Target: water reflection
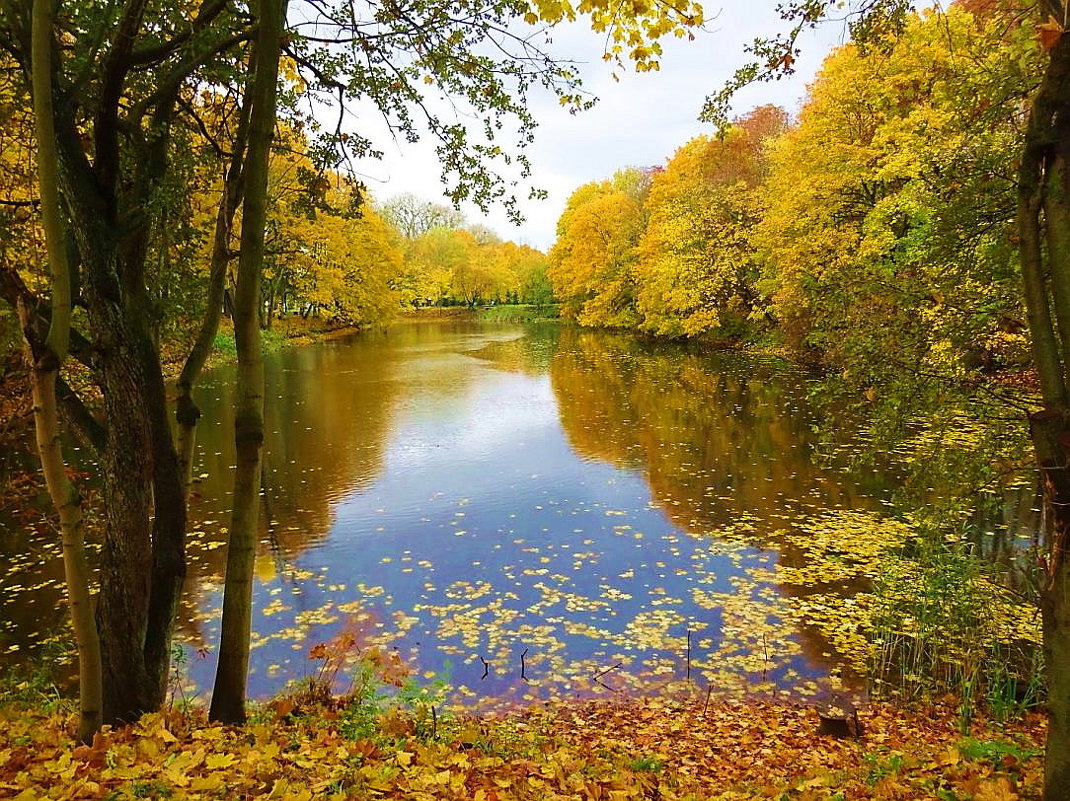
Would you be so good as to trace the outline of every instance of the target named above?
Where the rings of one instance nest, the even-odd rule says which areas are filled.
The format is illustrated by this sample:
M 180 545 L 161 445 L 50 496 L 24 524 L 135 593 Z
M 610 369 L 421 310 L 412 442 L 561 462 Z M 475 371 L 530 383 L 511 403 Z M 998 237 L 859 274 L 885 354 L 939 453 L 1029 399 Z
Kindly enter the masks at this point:
M 262 532 L 254 599 L 252 693 L 267 694 L 316 669 L 308 650 L 349 626 L 364 645 L 391 649 L 422 671 L 449 672 L 453 681 L 473 696 L 535 696 L 549 691 L 599 692 L 594 675 L 620 663 L 603 681 L 622 688 L 635 676 L 681 676 L 690 631 L 693 665 L 719 684 L 764 677 L 785 687 L 818 678 L 838 663 L 838 655 L 818 632 L 793 623 L 785 599 L 802 591 L 777 585 L 773 567 L 801 563 L 801 553 L 778 545 L 777 532 L 825 509 L 879 509 L 885 492 L 878 478 L 823 470 L 811 457 L 811 427 L 818 420 L 806 401 L 806 375 L 776 361 L 645 342 L 636 338 L 551 325 L 526 327 L 451 321 L 402 325 L 347 340 L 277 354 L 268 360 Z M 208 375 L 200 396 L 205 415 L 199 434 L 197 495 L 192 504 L 191 563 L 180 628 L 192 681 L 203 689 L 211 684 L 229 511 L 233 370 Z M 0 646 L 31 639 L 21 627 L 0 632 Z
M 811 456 L 811 431 L 817 420 L 806 402 L 805 375 L 783 362 L 744 354 L 702 354 L 680 347 L 641 343 L 630 337 L 565 328 L 550 374 L 560 406 L 562 424 L 578 454 L 646 471 L 653 494 L 676 524 L 696 534 L 751 518 L 789 520 L 806 508 L 871 506 L 867 499 L 884 488 L 869 474 L 844 479 L 843 475 L 818 468 Z

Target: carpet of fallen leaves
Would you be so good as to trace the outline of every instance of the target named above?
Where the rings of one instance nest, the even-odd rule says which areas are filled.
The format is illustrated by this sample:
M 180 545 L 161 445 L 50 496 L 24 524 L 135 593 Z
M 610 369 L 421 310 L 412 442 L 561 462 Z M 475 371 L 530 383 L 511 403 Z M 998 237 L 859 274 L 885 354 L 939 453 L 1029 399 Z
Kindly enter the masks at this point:
M 1003 725 L 976 723 L 963 735 L 953 708 L 938 706 L 916 711 L 875 704 L 859 711 L 862 738 L 837 739 L 819 735 L 815 708 L 755 701 L 719 702 L 690 697 L 544 704 L 492 717 L 436 716 L 432 722 L 395 711 L 378 719 L 370 736 L 346 736 L 346 709 L 335 706 L 302 710 L 283 700 L 264 707 L 242 728 L 209 725 L 198 712 L 152 714 L 121 730 L 105 729 L 90 747 L 72 741 L 73 718 L 68 711 L 51 714 L 15 704 L 0 705 L 0 798 L 99 799 L 156 798 L 387 799 L 501 801 L 516 799 L 731 799 L 754 798 L 827 799 L 971 799 L 989 801 L 1040 797 L 1044 719 L 1039 714 Z

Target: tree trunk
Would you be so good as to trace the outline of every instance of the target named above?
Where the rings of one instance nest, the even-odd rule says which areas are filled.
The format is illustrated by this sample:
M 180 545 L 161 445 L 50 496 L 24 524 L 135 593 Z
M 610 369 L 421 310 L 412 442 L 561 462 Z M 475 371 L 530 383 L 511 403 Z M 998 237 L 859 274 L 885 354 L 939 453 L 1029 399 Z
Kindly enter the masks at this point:
M 268 163 L 275 122 L 278 73 L 286 0 L 259 0 L 248 148 L 246 164 L 247 182 L 244 204 L 237 286 L 234 302 L 238 371 L 235 418 L 236 465 L 232 516 L 228 547 L 219 656 L 210 712 L 210 718 L 227 723 L 242 723 L 245 719 L 245 694 L 249 656 L 253 573 L 257 540 L 263 430 L 264 377 L 259 328 L 261 279 L 267 214 Z
M 185 509 L 177 458 L 171 441 L 162 374 L 152 347 L 148 325 L 121 304 L 101 304 L 98 285 L 90 291 L 90 321 L 97 343 L 113 336 L 107 347 L 100 348 L 98 376 L 109 440 L 99 459 L 104 507 L 104 546 L 101 553 L 101 588 L 97 613 L 103 648 L 105 722 L 130 722 L 162 705 L 166 692 L 174 618 L 184 572 Z M 102 269 L 90 269 L 91 278 Z
M 1031 418 L 1031 432 L 1044 484 L 1044 502 L 1049 512 L 1049 545 L 1046 569 L 1046 583 L 1041 592 L 1041 604 L 1048 697 L 1049 723 L 1045 762 L 1045 801 L 1064 801 L 1070 797 L 1070 578 L 1065 557 L 1066 546 L 1070 538 L 1070 421 L 1065 410 L 1047 410 L 1033 414 Z
M 79 661 L 80 740 L 89 743 L 102 724 L 101 644 L 93 615 L 90 593 L 90 573 L 84 547 L 81 497 L 67 475 L 62 454 L 56 388 L 58 374 L 69 348 L 71 315 L 71 274 L 59 202 L 59 165 L 52 104 L 52 1 L 35 0 L 32 11 L 32 76 L 41 216 L 51 274 L 52 315 L 47 337 L 42 344 L 34 334 L 34 326 L 24 300 L 19 302 L 19 314 L 27 342 L 37 445 L 48 491 L 58 512 L 66 587 Z
M 1070 541 L 1070 397 L 1067 370 L 1070 365 L 1070 229 L 1070 36 L 1063 34 L 1050 50 L 1047 67 L 1031 104 L 1019 172 L 1018 227 L 1021 269 L 1034 359 L 1040 383 L 1044 408 L 1030 416 L 1031 434 L 1044 487 L 1044 501 L 1049 537 L 1041 604 L 1048 697 L 1049 723 L 1045 761 L 1044 801 L 1070 800 L 1070 576 L 1065 557 Z M 1042 18 L 1056 4 L 1041 3 Z
M 1049 700 L 1049 726 L 1046 747 L 1044 801 L 1065 801 L 1070 798 L 1070 575 L 1064 562 L 1054 573 L 1042 599 L 1042 606 Z M 1060 516 L 1061 536 L 1066 537 L 1070 532 L 1070 516 L 1063 512 Z M 1061 497 L 1070 504 L 1070 493 L 1064 477 Z
M 269 281 L 267 297 L 261 305 L 262 315 L 261 326 L 263 330 L 271 330 L 274 314 L 276 290 L 277 285 L 275 281 Z
M 104 686 L 104 723 L 128 722 L 160 707 L 166 696 L 174 622 L 184 574 L 186 512 L 158 351 L 152 339 L 152 310 L 142 282 L 145 252 L 118 238 L 107 199 L 92 183 L 70 179 L 65 189 L 84 266 L 84 295 L 95 357 L 94 374 L 101 391 L 106 442 L 99 452 L 98 468 L 102 483 L 103 529 L 97 621 L 101 639 Z

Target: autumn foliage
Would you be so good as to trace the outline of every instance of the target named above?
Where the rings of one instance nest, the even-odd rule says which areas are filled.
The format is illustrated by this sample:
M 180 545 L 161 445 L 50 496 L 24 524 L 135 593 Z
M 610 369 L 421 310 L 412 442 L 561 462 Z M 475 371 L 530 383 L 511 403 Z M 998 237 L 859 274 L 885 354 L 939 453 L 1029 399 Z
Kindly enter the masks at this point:
M 1020 18 L 1010 27 L 1001 15 L 957 3 L 945 12 L 910 15 L 901 34 L 866 46 L 847 43 L 828 56 L 795 120 L 773 106 L 756 109 L 713 136 L 701 136 L 683 145 L 665 166 L 631 172 L 647 176 L 647 185 L 631 196 L 615 187 L 620 178 L 577 188 L 560 219 L 549 273 L 564 313 L 584 325 L 633 328 L 664 336 L 780 340 L 831 365 L 859 370 L 855 384 L 881 385 L 915 365 L 950 379 L 980 365 L 989 370 L 1020 366 L 1026 353 L 1012 230 L 1015 205 L 1012 165 L 1024 134 L 1020 109 L 1041 51 L 1037 31 Z
M 905 712 L 879 705 L 859 710 L 860 739 L 819 736 L 816 710 L 788 703 L 724 702 L 699 692 L 642 700 L 551 705 L 485 718 L 442 716 L 433 729 L 412 711 L 394 710 L 381 716 L 372 737 L 346 736 L 347 708 L 330 705 L 300 708 L 282 700 L 264 708 L 242 729 L 207 724 L 201 717 L 172 710 L 146 716 L 133 726 L 101 731 L 90 746 L 75 747 L 65 714 L 49 715 L 8 706 L 0 707 L 0 794 L 14 799 L 86 799 L 258 797 L 297 801 L 358 798 L 503 801 L 569 799 L 739 799 L 759 797 L 885 799 L 973 798 L 977 801 L 1006 801 L 1037 796 L 1041 771 L 1038 749 L 1044 722 L 1037 714 L 1009 727 L 979 726 L 960 733 L 953 709 L 940 706 Z

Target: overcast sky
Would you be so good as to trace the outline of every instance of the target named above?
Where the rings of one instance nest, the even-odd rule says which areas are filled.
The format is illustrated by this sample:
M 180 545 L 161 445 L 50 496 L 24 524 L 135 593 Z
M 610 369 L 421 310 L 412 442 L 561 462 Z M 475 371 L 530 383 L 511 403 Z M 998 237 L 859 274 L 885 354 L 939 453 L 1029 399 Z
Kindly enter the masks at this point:
M 517 229 L 498 208 L 486 215 L 471 206 L 462 208 L 470 222 L 488 225 L 504 238 L 546 249 L 553 245 L 555 224 L 569 195 L 581 184 L 606 178 L 622 167 L 661 165 L 690 139 L 713 128 L 696 120 L 705 96 L 721 87 L 745 60 L 744 46 L 756 37 L 783 28 L 774 10 L 774 1 L 724 0 L 720 11 L 693 40 L 665 40 L 661 71 L 641 74 L 619 71 L 620 82 L 612 80 L 613 69 L 601 59 L 605 39 L 576 24 L 554 32 L 552 51 L 559 57 L 583 62 L 584 87 L 600 100 L 593 109 L 572 116 L 549 95 L 536 96 L 530 104 L 539 123 L 535 142 L 527 151 L 533 167 L 532 184 L 549 192 L 547 200 L 525 202 L 521 208 L 528 222 Z M 374 198 L 379 202 L 408 191 L 433 202 L 444 202 L 437 159 L 431 145 L 386 142 L 384 160 L 357 165 Z M 739 93 L 732 108 L 737 115 L 765 103 L 777 103 L 794 114 L 824 56 L 846 37 L 841 23 L 829 23 L 803 40 L 803 53 L 794 76 L 778 82 L 753 86 Z M 711 17 L 718 9 L 712 3 L 705 9 Z

